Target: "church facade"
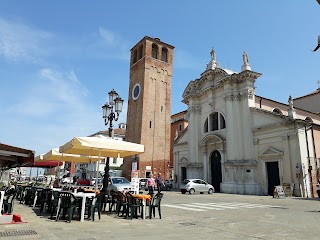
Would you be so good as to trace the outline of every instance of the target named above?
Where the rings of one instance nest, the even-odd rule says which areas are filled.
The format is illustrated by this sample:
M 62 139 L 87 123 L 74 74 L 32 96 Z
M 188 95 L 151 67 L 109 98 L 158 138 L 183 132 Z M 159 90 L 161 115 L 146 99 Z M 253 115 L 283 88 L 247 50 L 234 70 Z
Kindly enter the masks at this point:
M 320 92 L 295 99 L 289 98 L 287 105 L 264 97 L 257 96 L 255 92 L 255 83 L 262 74 L 251 70 L 247 54 L 243 53 L 243 65 L 240 72 L 236 72 L 220 67 L 213 48 L 211 54 L 211 60 L 199 78 L 189 82 L 183 93 L 183 101 L 187 106 L 188 128 L 175 140 L 173 150 L 175 180 L 177 189 L 185 178 L 200 178 L 212 184 L 217 192 L 260 195 L 272 195 L 274 187 L 278 185 L 290 186 L 294 196 L 317 196 L 316 189 L 316 184 L 319 179 L 320 135 L 320 103 L 308 98 L 320 98 Z

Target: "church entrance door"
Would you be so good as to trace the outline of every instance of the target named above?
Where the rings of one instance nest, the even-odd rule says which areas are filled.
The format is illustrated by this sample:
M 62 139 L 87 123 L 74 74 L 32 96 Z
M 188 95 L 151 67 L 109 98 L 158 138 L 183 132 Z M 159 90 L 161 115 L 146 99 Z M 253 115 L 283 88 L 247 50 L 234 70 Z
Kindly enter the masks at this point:
M 211 155 L 211 172 L 212 182 L 211 182 L 215 190 L 215 192 L 220 192 L 220 184 L 222 181 L 221 163 L 221 156 L 219 152 L 220 151 L 214 151 Z
M 187 171 L 186 167 L 181 167 L 181 184 L 186 178 L 187 180 Z
M 272 196 L 273 194 L 274 187 L 280 185 L 279 168 L 278 161 L 273 161 L 275 162 L 268 162 L 266 163 L 267 167 L 268 186 L 268 195 Z

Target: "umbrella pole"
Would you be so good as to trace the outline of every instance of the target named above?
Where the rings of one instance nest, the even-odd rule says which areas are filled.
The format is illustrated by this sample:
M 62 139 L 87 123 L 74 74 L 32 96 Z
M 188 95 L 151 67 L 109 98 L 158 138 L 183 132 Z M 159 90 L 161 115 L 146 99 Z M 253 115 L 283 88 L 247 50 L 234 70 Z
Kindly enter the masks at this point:
M 98 180 L 99 166 L 100 160 L 101 150 L 99 150 L 99 159 L 96 165 L 96 177 L 95 186 L 95 190 L 99 189 L 98 188 Z
M 39 168 L 37 168 L 36 180 L 36 184 L 37 184 L 38 178 L 38 174 Z
M 73 158 L 72 160 L 69 173 L 69 189 L 71 189 L 71 178 L 72 180 L 71 176 L 73 164 Z

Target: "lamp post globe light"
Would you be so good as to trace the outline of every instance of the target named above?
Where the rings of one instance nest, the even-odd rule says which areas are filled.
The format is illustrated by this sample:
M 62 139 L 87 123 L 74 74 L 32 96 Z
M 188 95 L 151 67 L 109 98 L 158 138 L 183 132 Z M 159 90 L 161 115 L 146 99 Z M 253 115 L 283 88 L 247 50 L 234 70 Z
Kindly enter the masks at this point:
M 122 108 L 124 100 L 122 99 L 114 89 L 113 89 L 108 93 L 109 97 L 109 103 L 105 103 L 102 107 L 103 111 L 103 116 L 105 124 L 106 127 L 109 123 L 109 126 L 108 131 L 109 137 L 114 138 L 113 123 L 113 121 L 117 121 L 121 112 L 122 112 Z M 107 191 L 109 174 L 109 157 L 107 157 L 105 167 L 105 172 L 103 182 L 103 187 L 102 191 Z

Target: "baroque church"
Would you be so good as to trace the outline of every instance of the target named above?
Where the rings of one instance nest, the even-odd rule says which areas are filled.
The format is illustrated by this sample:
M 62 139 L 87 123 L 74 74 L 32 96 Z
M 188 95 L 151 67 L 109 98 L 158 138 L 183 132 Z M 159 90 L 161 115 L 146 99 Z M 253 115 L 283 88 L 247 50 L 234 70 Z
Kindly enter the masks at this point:
M 320 88 L 308 95 L 293 99 L 290 95 L 287 105 L 255 94 L 255 83 L 262 74 L 252 70 L 246 53 L 243 54 L 243 63 L 240 73 L 220 67 L 213 48 L 211 54 L 211 59 L 206 68 L 199 78 L 189 82 L 183 93 L 183 101 L 188 107 L 185 117 L 188 121 L 188 126 L 174 142 L 173 150 L 175 181 L 175 187 L 178 188 L 184 179 L 201 178 L 214 186 L 216 192 L 259 195 L 272 195 L 274 186 L 288 186 L 293 196 L 317 197 L 316 184 L 319 180 L 320 152 Z

